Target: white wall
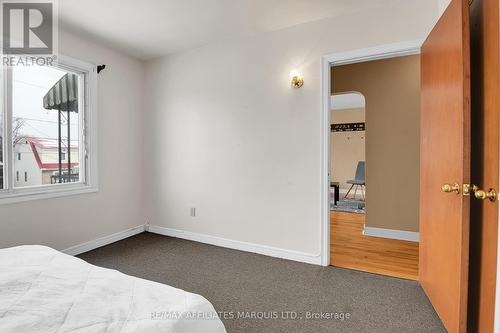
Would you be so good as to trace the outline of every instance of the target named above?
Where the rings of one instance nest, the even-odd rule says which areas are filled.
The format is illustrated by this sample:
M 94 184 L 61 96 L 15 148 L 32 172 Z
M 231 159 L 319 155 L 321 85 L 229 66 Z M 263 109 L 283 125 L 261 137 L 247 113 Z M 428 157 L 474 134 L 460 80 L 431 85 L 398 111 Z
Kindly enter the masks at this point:
M 14 146 L 14 157 L 13 161 L 14 169 L 14 174 L 19 173 L 19 179 L 18 181 L 16 175 L 14 175 L 14 187 L 36 186 L 42 184 L 42 172 L 38 166 L 35 156 L 29 143 L 28 144 L 25 140 L 18 143 Z M 28 177 L 28 181 L 25 181 L 25 171 Z M 18 160 L 18 153 L 22 154 L 21 155 L 21 160 Z
M 422 1 L 403 1 L 391 10 L 363 12 L 354 15 L 323 20 L 249 38 L 213 44 L 196 49 L 149 62 L 146 69 L 147 108 L 145 114 L 145 172 L 148 176 L 146 190 L 147 196 L 146 211 L 151 224 L 318 255 L 320 250 L 320 55 L 389 43 L 424 38 L 438 18 L 438 1 L 426 0 Z M 301 70 L 305 79 L 303 89 L 290 89 L 289 73 L 294 68 Z M 196 219 L 189 216 L 189 207 L 196 207 L 198 212 Z
M 99 193 L 27 202 L 16 204 L 0 205 L 0 248 L 23 244 L 42 244 L 51 246 L 57 249 L 63 249 L 108 235 L 145 223 L 143 204 L 143 174 L 142 152 L 143 144 L 142 119 L 147 113 L 143 107 L 143 63 L 84 38 L 74 35 L 60 32 L 60 53 L 72 57 L 97 64 L 105 63 L 108 67 L 98 77 Z

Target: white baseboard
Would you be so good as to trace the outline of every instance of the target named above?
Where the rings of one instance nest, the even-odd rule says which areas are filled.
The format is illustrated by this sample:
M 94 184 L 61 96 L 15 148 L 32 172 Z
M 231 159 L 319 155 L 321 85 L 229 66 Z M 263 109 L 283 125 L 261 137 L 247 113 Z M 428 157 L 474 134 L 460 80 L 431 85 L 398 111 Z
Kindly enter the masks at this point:
M 141 225 L 122 231 L 118 232 L 114 234 L 106 236 L 81 244 L 60 251 L 69 255 L 75 256 L 112 243 L 135 235 L 141 233 L 145 231 L 145 225 Z
M 364 226 L 363 235 L 370 236 L 385 238 L 393 239 L 410 241 L 417 242 L 419 241 L 419 232 L 414 232 L 399 230 L 388 229 L 372 227 L 368 227 Z
M 321 265 L 321 259 L 319 255 L 312 254 L 262 245 L 239 241 L 203 234 L 169 228 L 153 225 L 149 225 L 145 228 L 149 232 L 198 242 L 237 250 L 261 254 L 263 255 L 285 259 L 316 265 Z

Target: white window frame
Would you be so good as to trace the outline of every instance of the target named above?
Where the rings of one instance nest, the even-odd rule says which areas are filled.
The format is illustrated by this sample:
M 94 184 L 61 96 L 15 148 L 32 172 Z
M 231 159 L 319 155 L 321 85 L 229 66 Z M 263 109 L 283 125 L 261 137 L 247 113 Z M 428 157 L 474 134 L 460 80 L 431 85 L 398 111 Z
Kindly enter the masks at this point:
M 3 118 L 4 134 L 3 146 L 4 156 L 4 189 L 0 189 L 0 205 L 26 201 L 52 198 L 98 192 L 98 178 L 97 111 L 97 74 L 95 65 L 66 56 L 58 55 L 56 68 L 80 74 L 84 93 L 79 102 L 80 108 L 80 150 L 79 154 L 80 162 L 79 171 L 83 178 L 81 182 L 44 185 L 19 188 L 14 188 L 14 181 L 15 177 L 13 165 L 15 159 L 12 143 L 12 107 L 11 102 L 12 82 L 8 77 L 12 72 L 8 69 L 3 67 L 1 82 L 1 94 L 3 102 L 0 106 L 4 112 L 0 114 Z

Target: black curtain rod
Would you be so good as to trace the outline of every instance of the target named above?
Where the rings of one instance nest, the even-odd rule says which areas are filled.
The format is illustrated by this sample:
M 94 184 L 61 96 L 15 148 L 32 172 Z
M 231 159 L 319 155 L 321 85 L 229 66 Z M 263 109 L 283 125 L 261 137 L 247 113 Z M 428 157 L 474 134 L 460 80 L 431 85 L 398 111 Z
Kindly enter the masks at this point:
M 104 65 L 98 65 L 97 68 L 97 72 L 98 74 L 107 67 L 105 66 L 107 65 L 102 64 Z

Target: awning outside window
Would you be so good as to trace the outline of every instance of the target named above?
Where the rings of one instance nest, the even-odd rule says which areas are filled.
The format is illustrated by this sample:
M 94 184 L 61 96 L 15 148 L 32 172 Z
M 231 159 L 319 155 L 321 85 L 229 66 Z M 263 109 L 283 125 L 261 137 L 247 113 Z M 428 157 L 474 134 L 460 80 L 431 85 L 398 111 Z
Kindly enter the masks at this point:
M 78 112 L 78 76 L 74 74 L 67 73 L 47 92 L 43 99 L 43 108 L 50 110 L 58 110 L 63 111 Z

